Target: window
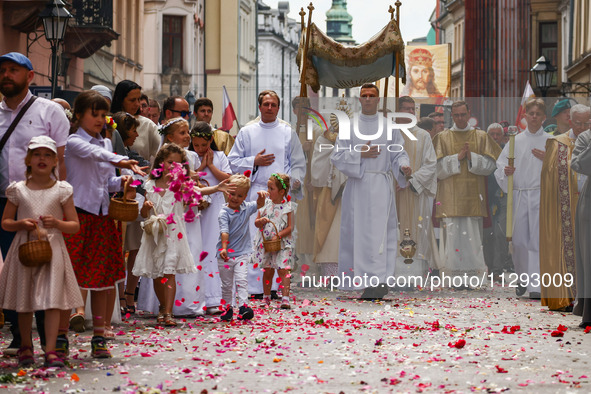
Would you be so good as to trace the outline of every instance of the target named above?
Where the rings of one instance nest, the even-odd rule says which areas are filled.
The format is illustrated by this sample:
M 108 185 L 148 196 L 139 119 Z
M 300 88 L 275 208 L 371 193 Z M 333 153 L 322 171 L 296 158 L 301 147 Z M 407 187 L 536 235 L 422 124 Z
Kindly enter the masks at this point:
M 182 69 L 183 65 L 183 16 L 163 16 L 163 30 L 162 53 L 162 65 L 163 73 L 167 73 L 171 68 Z
M 539 53 L 549 60 L 552 66 L 558 68 L 558 26 L 557 22 L 541 22 L 539 25 Z M 552 85 L 556 85 L 557 81 L 557 73 L 555 73 L 553 78 Z
M 458 61 L 462 58 L 464 41 L 464 36 L 463 38 L 464 30 L 463 32 L 464 25 L 464 21 L 461 21 L 454 25 L 454 41 L 452 51 L 452 62 Z

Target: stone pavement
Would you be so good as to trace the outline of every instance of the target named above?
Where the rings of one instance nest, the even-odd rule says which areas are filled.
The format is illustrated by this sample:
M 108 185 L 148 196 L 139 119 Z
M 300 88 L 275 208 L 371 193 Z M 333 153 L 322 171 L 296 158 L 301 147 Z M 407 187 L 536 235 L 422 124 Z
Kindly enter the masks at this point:
M 390 293 L 383 302 L 362 302 L 351 298 L 356 293 L 295 288 L 296 303 L 292 310 L 255 308 L 256 315 L 253 321 L 224 323 L 217 318 L 188 319 L 174 329 L 156 327 L 152 316 L 137 316 L 116 327 L 118 335 L 112 346 L 113 358 L 105 361 L 90 359 L 90 332 L 70 336 L 72 351 L 69 368 L 59 371 L 37 369 L 18 371 L 15 359 L 2 359 L 0 388 L 16 392 L 162 392 L 227 393 L 248 392 L 342 393 L 364 392 L 500 392 L 508 390 L 542 393 L 591 392 L 591 336 L 578 327 L 581 318 L 567 314 L 550 312 L 537 301 L 516 297 L 512 289 L 496 287 L 472 291 L 413 291 Z M 1 332 L 3 342 L 9 333 L 5 327 Z

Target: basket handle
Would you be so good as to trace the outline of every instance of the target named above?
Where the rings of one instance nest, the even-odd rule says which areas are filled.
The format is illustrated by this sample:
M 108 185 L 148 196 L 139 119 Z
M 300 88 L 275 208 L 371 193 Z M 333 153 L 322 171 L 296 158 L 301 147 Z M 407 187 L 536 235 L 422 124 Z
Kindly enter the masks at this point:
M 30 232 L 32 231 L 36 231 L 37 235 L 37 239 L 40 240 L 41 240 L 41 235 L 37 222 L 34 222 L 35 230 L 27 231 L 27 242 L 31 241 L 30 240 Z
M 275 224 L 274 224 L 270 219 L 268 223 L 267 221 L 267 224 L 270 223 L 272 224 L 275 230 L 276 235 L 281 239 L 280 235 L 279 237 L 279 232 Z M 264 225 L 260 230 L 262 234 L 263 232 L 263 239 L 265 238 L 264 235 L 263 231 L 264 227 Z
M 123 195 L 123 203 L 127 203 L 127 199 L 126 196 L 129 184 L 132 182 L 132 177 L 131 177 L 125 182 L 124 186 Z

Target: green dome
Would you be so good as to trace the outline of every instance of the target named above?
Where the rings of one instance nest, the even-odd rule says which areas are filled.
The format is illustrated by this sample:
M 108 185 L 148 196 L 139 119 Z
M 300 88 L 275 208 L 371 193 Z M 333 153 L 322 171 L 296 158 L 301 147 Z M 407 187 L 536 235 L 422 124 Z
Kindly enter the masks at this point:
M 354 44 L 354 41 L 352 37 L 352 16 L 347 12 L 346 5 L 346 0 L 333 0 L 331 9 L 326 12 L 327 20 L 326 18 L 327 28 L 327 35 L 335 40 L 335 41 L 348 44 Z
M 346 0 L 333 0 L 331 9 L 326 12 L 327 20 L 334 21 L 342 21 L 351 22 L 353 18 L 347 11 L 346 6 Z

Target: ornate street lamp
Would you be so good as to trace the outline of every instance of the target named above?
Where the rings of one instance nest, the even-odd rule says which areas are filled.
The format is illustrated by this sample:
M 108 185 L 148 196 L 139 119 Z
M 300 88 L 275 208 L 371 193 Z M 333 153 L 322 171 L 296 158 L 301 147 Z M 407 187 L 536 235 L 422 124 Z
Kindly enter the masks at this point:
M 59 46 L 63 41 L 68 22 L 68 21 L 72 16 L 69 11 L 65 8 L 65 4 L 60 0 L 49 0 L 45 9 L 41 12 L 39 16 L 42 20 L 46 39 L 50 42 L 52 53 L 52 76 L 51 80 L 52 90 L 52 98 L 55 98 L 55 94 L 57 83 L 57 54 Z
M 533 72 L 536 82 L 537 86 L 541 91 L 542 97 L 546 97 L 547 91 L 551 87 L 553 78 L 556 71 L 556 67 L 552 66 L 549 60 L 546 60 L 545 56 L 541 56 L 536 62 L 535 66 L 529 71 Z

